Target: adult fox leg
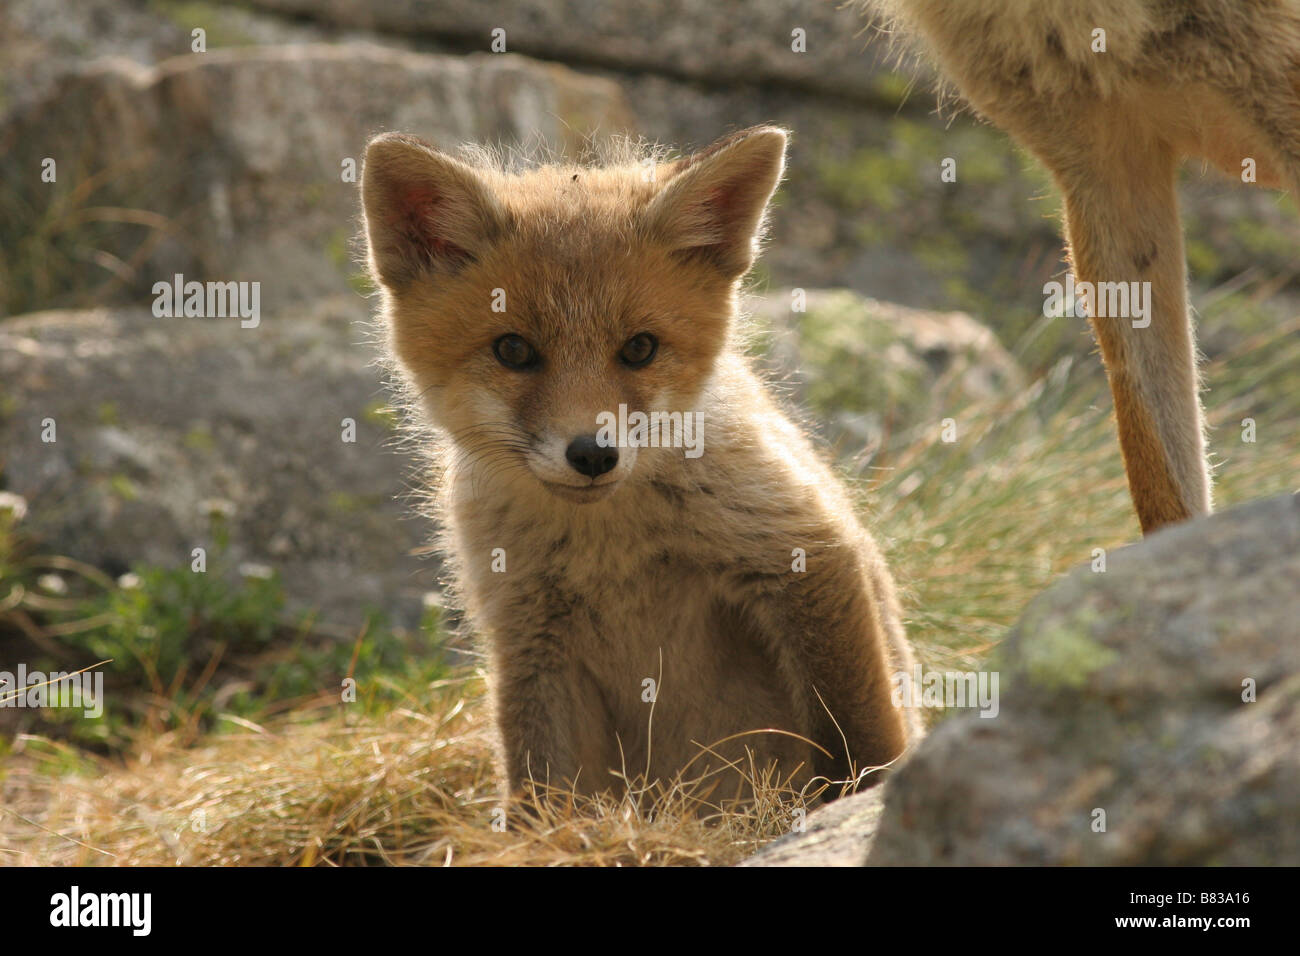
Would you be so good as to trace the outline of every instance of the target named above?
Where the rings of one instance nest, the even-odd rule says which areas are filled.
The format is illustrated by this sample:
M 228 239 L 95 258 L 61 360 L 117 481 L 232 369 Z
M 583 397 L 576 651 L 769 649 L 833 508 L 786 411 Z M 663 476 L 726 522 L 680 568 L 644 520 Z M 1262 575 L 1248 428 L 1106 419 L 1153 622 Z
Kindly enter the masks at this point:
M 1186 270 L 1176 190 L 1176 176 L 1180 157 L 1175 147 L 1144 123 L 1143 110 L 1116 108 L 1114 104 L 1100 104 L 1076 119 L 1085 136 L 1055 134 L 1048 143 L 1031 144 L 1053 172 L 1064 195 L 1066 237 L 1077 282 L 1150 282 L 1149 326 L 1135 328 L 1131 317 L 1097 316 L 1097 296 L 1090 304 L 1091 322 L 1102 353 L 1114 401 L 1118 431 L 1132 498 L 1144 533 L 1211 511 L 1211 495 L 1199 398 L 1194 335 L 1188 310 Z

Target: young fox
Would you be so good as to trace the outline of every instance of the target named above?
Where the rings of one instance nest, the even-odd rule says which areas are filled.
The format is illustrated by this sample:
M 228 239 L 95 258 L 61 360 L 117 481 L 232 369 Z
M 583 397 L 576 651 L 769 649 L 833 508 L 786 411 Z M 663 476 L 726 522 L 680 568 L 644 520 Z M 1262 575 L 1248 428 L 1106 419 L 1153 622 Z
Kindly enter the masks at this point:
M 484 640 L 504 784 L 515 793 L 536 782 L 595 794 L 621 777 L 664 783 L 708 777 L 716 795 L 748 795 L 743 776 L 776 765 L 783 779 L 844 778 L 897 759 L 920 726 L 891 703 L 891 679 L 913 667 L 891 578 L 873 541 L 858 523 L 846 493 L 797 428 L 780 412 L 732 340 L 739 280 L 751 267 L 769 199 L 782 175 L 786 137 L 780 129 L 757 126 L 679 161 L 635 160 L 594 168 L 552 165 L 512 174 L 485 161 L 461 162 L 406 134 L 381 134 L 367 148 L 361 185 L 371 272 L 382 290 L 382 319 L 400 378 L 444 445 L 439 493 L 445 544 L 470 621 Z M 637 412 L 674 425 L 648 443 Z M 692 445 L 668 448 L 681 420 Z
M 1184 156 L 1202 157 L 1244 181 L 1300 189 L 1300 0 L 866 0 L 909 34 L 921 37 L 941 68 L 976 109 L 1011 134 L 1046 165 L 1064 195 L 1066 236 L 1074 275 L 1084 282 L 1151 282 L 1150 326 L 1123 318 L 1092 318 L 1114 398 L 1119 436 L 1134 504 L 1144 532 L 1210 511 L 1211 502 L 1176 190 L 1176 171 Z

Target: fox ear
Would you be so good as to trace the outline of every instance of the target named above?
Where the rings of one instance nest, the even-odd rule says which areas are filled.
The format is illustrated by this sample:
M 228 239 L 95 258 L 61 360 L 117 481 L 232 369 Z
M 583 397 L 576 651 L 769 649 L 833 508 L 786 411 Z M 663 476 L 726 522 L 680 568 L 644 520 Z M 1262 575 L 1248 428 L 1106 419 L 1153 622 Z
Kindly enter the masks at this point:
M 474 260 L 504 229 L 506 213 L 481 177 L 471 167 L 444 154 L 417 137 L 389 132 L 370 140 L 365 155 L 361 189 L 371 273 L 385 286 L 398 289 L 426 272 L 450 274 Z
M 760 126 L 735 133 L 680 161 L 646 210 L 652 236 L 677 250 L 713 263 L 730 278 L 737 278 L 747 272 L 753 263 L 766 207 L 783 173 L 787 133 L 776 127 Z

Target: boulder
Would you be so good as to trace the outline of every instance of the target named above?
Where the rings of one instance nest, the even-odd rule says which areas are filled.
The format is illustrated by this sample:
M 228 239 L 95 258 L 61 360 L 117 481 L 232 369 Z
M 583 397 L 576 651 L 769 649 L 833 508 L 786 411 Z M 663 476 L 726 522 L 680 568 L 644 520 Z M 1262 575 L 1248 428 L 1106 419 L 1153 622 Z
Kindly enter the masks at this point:
M 292 610 L 317 612 L 322 631 L 354 636 L 368 609 L 380 610 L 396 624 L 413 628 L 421 619 L 423 596 L 436 588 L 437 565 L 419 558 L 431 530 L 427 521 L 412 514 L 413 458 L 395 447 L 394 423 L 364 327 L 365 305 L 347 302 L 265 320 L 256 328 L 242 328 L 239 319 L 157 318 L 146 310 L 49 311 L 0 323 L 0 487 L 27 500 L 23 529 L 44 548 L 119 574 L 136 564 L 189 567 L 192 548 L 219 549 L 216 520 L 230 537 L 224 565 L 257 564 L 278 571 Z M 345 441 L 345 418 L 355 422 L 355 441 Z
M 941 419 L 977 403 L 1010 397 L 1024 387 L 1024 374 L 990 329 L 961 312 L 929 312 L 869 299 L 844 289 L 780 289 L 749 297 L 745 302 L 765 351 L 764 362 L 773 378 L 789 387 L 798 406 L 812 411 L 825 436 L 855 456 L 910 428 L 937 431 Z
M 504 31 L 506 49 L 550 60 L 611 67 L 628 72 L 650 72 L 710 83 L 732 84 L 737 81 L 788 86 L 843 97 L 876 99 L 887 62 L 877 49 L 865 53 L 874 33 L 861 10 L 848 5 L 787 0 L 748 0 L 742 9 L 714 0 L 648 0 L 638 3 L 609 3 L 602 0 L 377 0 L 364 4 L 343 0 L 252 0 L 256 8 L 327 23 L 406 36 L 418 36 L 474 50 L 489 50 L 496 30 Z M 706 38 L 708 53 L 704 54 L 700 38 Z
M 181 56 L 147 68 L 125 58 L 100 61 L 60 78 L 46 98 L 0 121 L 0 210 L 0 284 L 8 310 L 16 312 L 75 302 L 148 304 L 153 283 L 179 274 L 201 281 L 261 281 L 263 307 L 274 310 L 359 285 L 351 241 L 358 230 L 358 171 L 368 135 L 389 129 L 414 133 L 450 150 L 464 142 L 545 143 L 559 150 L 577 150 L 591 132 L 618 133 L 633 126 L 617 87 L 608 81 L 510 55 L 440 56 L 360 44 L 245 47 Z M 40 176 L 46 159 L 55 160 L 56 182 L 46 184 Z
M 893 779 L 870 862 L 874 864 L 1297 865 L 1300 854 L 1300 496 L 1286 494 L 1168 529 L 1109 555 L 1104 573 L 1081 567 L 1032 603 L 998 651 L 1003 704 L 996 720 L 966 712 L 940 726 Z
M 586 132 L 633 129 L 680 150 L 705 146 L 727 131 L 758 123 L 780 123 L 795 132 L 761 271 L 779 285 L 846 286 L 911 306 L 973 313 L 1039 372 L 1067 354 L 1083 358 L 1096 349 L 1083 321 L 1043 321 L 1043 285 L 1065 269 L 1050 178 L 991 126 L 934 115 L 928 77 L 892 71 L 882 43 L 852 5 L 752 0 L 739 18 L 728 5 L 698 0 L 611 4 L 582 0 L 382 0 L 367 4 L 264 0 L 248 6 L 120 0 L 9 0 L 0 7 L 0 312 L 139 301 L 155 272 L 174 267 L 244 269 L 270 264 L 277 279 L 268 301 L 293 301 L 320 281 L 333 290 L 355 280 L 346 230 L 338 223 L 355 209 L 340 197 L 340 161 L 357 154 L 366 134 L 422 115 L 409 129 L 451 146 L 472 139 L 573 144 Z M 1183 190 L 1191 273 L 1199 284 L 1216 285 L 1291 273 L 1300 227 L 1293 201 L 1189 168 Z M 200 102 L 215 102 L 221 123 L 193 123 L 177 102 L 167 105 L 154 152 L 108 168 L 94 156 L 127 133 L 85 136 L 89 161 L 78 170 L 81 133 L 97 130 L 114 90 L 61 103 L 58 94 L 98 56 L 122 56 L 170 75 L 178 67 L 161 61 L 190 49 L 190 30 L 205 28 L 209 53 L 182 57 L 187 69 L 208 62 Z M 483 61 L 516 65 L 529 79 L 508 95 L 447 73 L 446 83 L 426 78 L 442 69 L 393 65 Z M 251 124 L 269 131 L 251 140 L 298 136 L 319 117 L 289 166 L 279 165 L 280 150 L 258 146 L 272 163 L 245 161 L 234 127 Z M 489 50 L 493 28 L 505 29 L 507 49 L 571 66 L 581 75 Z M 336 44 L 333 57 L 310 67 L 270 50 L 291 44 L 310 60 L 326 41 Z M 1236 340 L 1209 322 L 1202 344 L 1212 358 Z M 63 186 L 53 188 L 38 178 L 43 158 L 59 158 Z M 93 191 L 53 201 L 58 191 L 102 171 Z M 807 53 L 792 51 L 790 32 L 807 30 Z M 955 182 L 941 179 L 941 163 L 955 161 Z M 232 68 L 249 73 L 244 83 L 227 82 Z M 617 97 L 616 120 L 600 103 Z

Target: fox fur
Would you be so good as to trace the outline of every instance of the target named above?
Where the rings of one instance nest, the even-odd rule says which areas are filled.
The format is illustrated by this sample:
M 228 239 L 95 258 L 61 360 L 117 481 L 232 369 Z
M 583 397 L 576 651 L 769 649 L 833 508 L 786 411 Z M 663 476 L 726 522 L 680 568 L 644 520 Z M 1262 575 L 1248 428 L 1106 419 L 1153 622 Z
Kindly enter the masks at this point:
M 1091 319 L 1108 373 L 1131 494 L 1144 533 L 1211 511 L 1211 494 L 1176 188 L 1177 169 L 1185 157 L 1205 159 L 1236 178 L 1253 159 L 1258 184 L 1300 190 L 1300 0 L 865 0 L 899 36 L 915 41 L 975 110 L 1011 134 L 1050 170 L 1064 197 L 1066 237 L 1074 275 L 1083 282 L 1150 281 L 1153 300 L 1150 327 L 1135 328 L 1123 318 Z M 1105 52 L 1097 51 L 1095 30 L 1104 30 Z
M 593 794 L 635 779 L 651 785 L 703 779 L 719 798 L 749 798 L 751 767 L 803 785 L 818 776 L 838 781 L 893 762 L 920 733 L 920 721 L 891 702 L 892 676 L 911 673 L 912 661 L 891 576 L 837 477 L 769 395 L 737 345 L 738 285 L 754 260 L 770 197 L 782 177 L 787 134 L 757 126 L 674 162 L 657 155 L 597 166 L 545 164 L 518 171 L 452 157 L 411 136 L 384 133 L 368 145 L 361 184 L 370 268 L 382 291 L 381 321 L 401 382 L 442 443 L 437 509 L 460 599 L 484 648 L 504 787 L 517 794 L 539 783 Z M 704 454 L 689 459 L 679 447 L 620 447 L 612 470 L 589 477 L 566 462 L 566 448 L 621 405 L 644 411 L 701 411 Z M 645 367 L 627 367 L 619 350 L 641 333 L 657 337 L 657 353 Z M 493 352 L 509 334 L 524 338 L 538 361 L 523 371 Z

